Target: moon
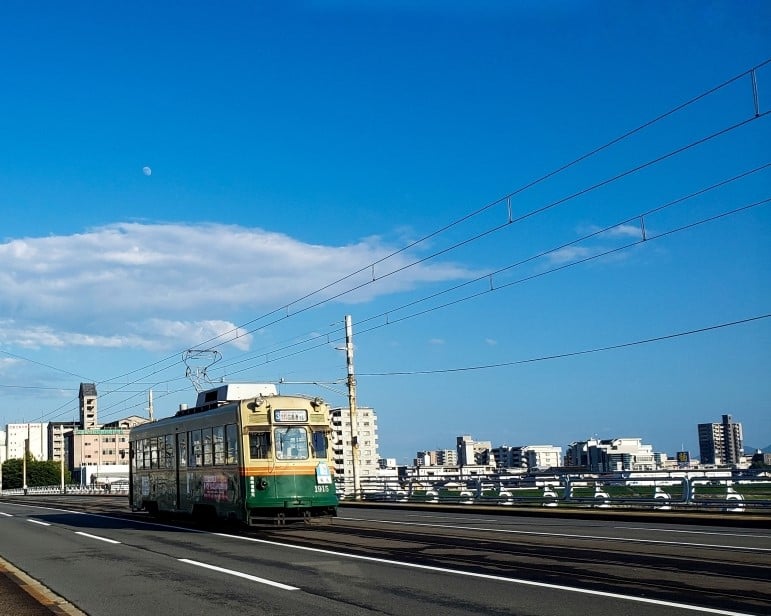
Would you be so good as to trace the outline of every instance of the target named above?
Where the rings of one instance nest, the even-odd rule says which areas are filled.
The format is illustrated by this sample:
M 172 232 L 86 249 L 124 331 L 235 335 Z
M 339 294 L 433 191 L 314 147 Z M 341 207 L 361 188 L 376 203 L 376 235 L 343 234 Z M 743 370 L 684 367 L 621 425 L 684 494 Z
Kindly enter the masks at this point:
M 150 176 L 152 173 L 152 169 L 148 166 L 144 166 L 142 169 L 143 174 L 146 176 Z

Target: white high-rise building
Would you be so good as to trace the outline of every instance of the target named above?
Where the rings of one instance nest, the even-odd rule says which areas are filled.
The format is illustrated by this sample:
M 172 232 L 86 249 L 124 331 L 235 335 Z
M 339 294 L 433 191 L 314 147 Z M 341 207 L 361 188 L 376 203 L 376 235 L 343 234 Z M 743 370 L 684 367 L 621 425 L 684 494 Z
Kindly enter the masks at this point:
M 42 423 L 13 423 L 7 425 L 6 442 L 7 447 L 6 452 L 7 459 L 23 459 L 25 450 L 25 441 L 29 438 L 29 452 L 37 461 L 44 461 L 48 459 L 48 422 Z
M 562 465 L 562 448 L 551 445 L 528 445 L 521 448 L 522 456 L 528 469 L 546 469 L 554 467 L 558 467 Z
M 469 435 L 463 435 L 456 438 L 457 463 L 459 466 L 480 465 L 485 465 L 494 464 L 493 458 L 491 441 L 476 441 Z
M 379 458 L 377 428 L 377 419 L 375 411 L 368 407 L 356 407 L 356 422 L 353 435 L 357 439 L 358 449 L 358 456 L 356 462 L 356 471 L 362 490 L 367 490 L 368 482 L 379 477 Z M 354 460 L 353 456 L 350 408 L 330 409 L 333 434 L 331 446 L 333 450 L 334 468 L 338 483 L 338 489 L 343 491 L 347 494 L 352 494 L 354 489 Z

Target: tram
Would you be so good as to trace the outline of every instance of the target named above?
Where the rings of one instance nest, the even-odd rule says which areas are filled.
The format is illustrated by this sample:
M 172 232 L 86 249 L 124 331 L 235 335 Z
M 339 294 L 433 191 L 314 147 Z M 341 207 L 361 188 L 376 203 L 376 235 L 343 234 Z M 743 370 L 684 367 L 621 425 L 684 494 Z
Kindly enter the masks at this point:
M 206 519 L 234 519 L 254 527 L 269 522 L 279 525 L 295 520 L 310 522 L 312 518 L 336 515 L 338 502 L 331 470 L 330 424 L 329 407 L 320 399 L 297 395 L 282 395 L 270 384 L 227 384 L 199 393 L 195 408 L 181 408 L 175 416 L 137 426 L 130 431 L 130 476 L 129 497 L 132 511 L 145 510 L 153 514 L 167 513 L 186 514 Z

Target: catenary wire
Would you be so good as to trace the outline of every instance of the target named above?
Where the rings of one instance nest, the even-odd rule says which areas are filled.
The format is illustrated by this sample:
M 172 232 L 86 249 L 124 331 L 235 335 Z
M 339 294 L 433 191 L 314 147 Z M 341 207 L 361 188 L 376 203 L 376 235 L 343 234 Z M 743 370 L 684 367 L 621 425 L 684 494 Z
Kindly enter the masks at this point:
M 359 269 L 344 276 L 286 304 L 218 335 L 198 343 L 195 347 L 202 347 L 236 332 L 240 335 L 244 335 L 241 330 L 259 321 L 284 312 L 284 316 L 245 333 L 252 333 L 258 329 L 271 326 L 289 317 L 289 308 L 359 274 L 368 271 L 376 265 L 446 231 L 552 177 L 676 113 L 709 96 L 770 63 L 770 58 L 713 87 L 623 134 L 511 192 L 504 196 L 479 208 Z M 531 216 L 620 178 L 633 173 L 691 147 L 766 115 L 766 113 L 755 115 L 742 122 L 655 160 L 591 187 L 524 215 L 520 219 Z M 294 316 L 367 285 L 359 285 L 345 293 L 337 294 L 291 314 Z M 502 225 L 451 248 L 458 247 L 507 226 Z M 149 365 L 155 365 L 178 358 L 182 351 Z M 115 380 L 143 370 L 149 366 L 145 366 L 108 380 Z M 446 252 L 446 250 L 415 262 L 409 266 L 418 264 Z M 232 342 L 235 338 L 231 338 L 211 348 Z M 389 276 L 407 268 L 403 267 L 385 276 Z
M 388 319 L 389 315 L 404 309 L 461 289 L 538 259 L 605 233 L 613 229 L 632 222 L 637 222 L 641 219 L 682 203 L 688 200 L 729 184 L 771 167 L 771 162 L 755 168 L 678 198 L 662 205 L 655 207 L 551 249 L 539 253 L 517 262 L 479 276 L 475 278 L 401 305 L 357 321 L 359 326 L 374 320 L 384 318 Z M 251 352 L 248 357 L 226 363 L 219 367 L 223 370 L 246 362 L 257 356 L 268 355 L 293 348 L 326 338 L 328 344 L 332 342 L 328 334 L 313 336 L 307 339 L 266 350 Z
M 412 375 L 424 375 L 472 371 L 498 368 L 566 358 L 620 349 L 669 340 L 681 337 L 698 334 L 754 322 L 771 317 L 771 312 L 738 320 L 707 326 L 700 328 L 663 335 L 655 337 L 612 345 L 550 355 L 546 355 L 527 359 L 465 367 L 429 370 L 401 371 L 396 371 L 376 373 L 357 373 L 357 377 L 405 376 Z
M 509 194 L 478 209 L 360 269 L 262 316 L 251 320 L 238 327 L 223 333 L 199 344 L 206 344 L 238 331 L 238 336 L 244 335 L 241 329 L 266 317 L 285 311 L 287 315 L 270 324 L 289 318 L 288 308 L 360 273 L 367 271 L 383 261 L 443 232 L 534 186 L 637 133 L 667 117 L 712 94 L 771 62 L 769 59 L 712 88 L 622 135 L 510 193 Z M 658 158 L 578 192 L 526 214 L 504 225 L 500 225 L 481 234 L 373 280 L 369 284 L 432 258 L 498 230 L 509 224 L 541 212 L 590 191 L 701 144 L 708 140 L 744 125 L 769 113 L 764 112 Z M 178 354 L 176 354 L 118 376 L 100 382 L 110 382 L 164 363 L 174 360 L 173 365 L 178 365 Z M 295 315 L 354 291 L 366 285 L 360 285 L 343 293 L 332 296 L 294 313 L 290 316 Z M 233 341 L 231 339 L 216 346 Z M 257 330 L 252 330 L 245 333 L 252 333 Z
M 375 330 L 455 305 L 519 284 L 582 264 L 650 242 L 732 215 L 767 204 L 771 201 L 771 197 L 766 199 L 739 207 L 665 232 L 642 239 L 565 264 L 504 284 L 486 289 L 457 299 L 380 324 L 358 330 L 358 335 L 363 335 Z M 247 371 L 259 366 L 272 362 L 290 358 L 299 354 L 327 346 L 327 343 L 323 343 L 277 357 L 269 361 L 252 365 L 230 374 L 236 374 Z

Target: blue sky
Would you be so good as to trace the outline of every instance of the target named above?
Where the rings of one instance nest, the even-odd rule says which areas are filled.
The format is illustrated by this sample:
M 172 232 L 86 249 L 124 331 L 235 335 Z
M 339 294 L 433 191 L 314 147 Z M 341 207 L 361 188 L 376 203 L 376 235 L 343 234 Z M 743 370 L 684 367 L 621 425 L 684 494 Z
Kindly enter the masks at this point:
M 458 434 L 499 444 L 567 444 L 590 437 L 636 437 L 671 455 L 683 447 L 698 456 L 696 425 L 730 413 L 743 424 L 747 446 L 771 445 L 771 322 L 770 318 L 608 351 L 530 361 L 714 327 L 771 314 L 771 206 L 764 204 L 729 213 L 771 197 L 771 82 L 771 19 L 767 2 L 333 2 L 133 3 L 8 1 L 0 4 L 0 214 L 0 423 L 72 419 L 80 381 L 97 382 L 102 422 L 144 412 L 146 392 L 152 386 L 158 417 L 195 398 L 182 357 L 186 349 L 217 349 L 223 358 L 207 370 L 210 377 L 235 382 L 284 380 L 282 391 L 321 395 L 334 405 L 345 405 L 345 354 L 338 350 L 345 314 L 352 315 L 359 404 L 377 409 L 381 455 L 409 462 L 417 450 L 453 447 Z M 739 75 L 744 76 L 520 193 L 518 189 Z M 748 70 L 757 66 L 758 118 Z M 640 215 L 700 191 L 705 192 L 649 215 Z

